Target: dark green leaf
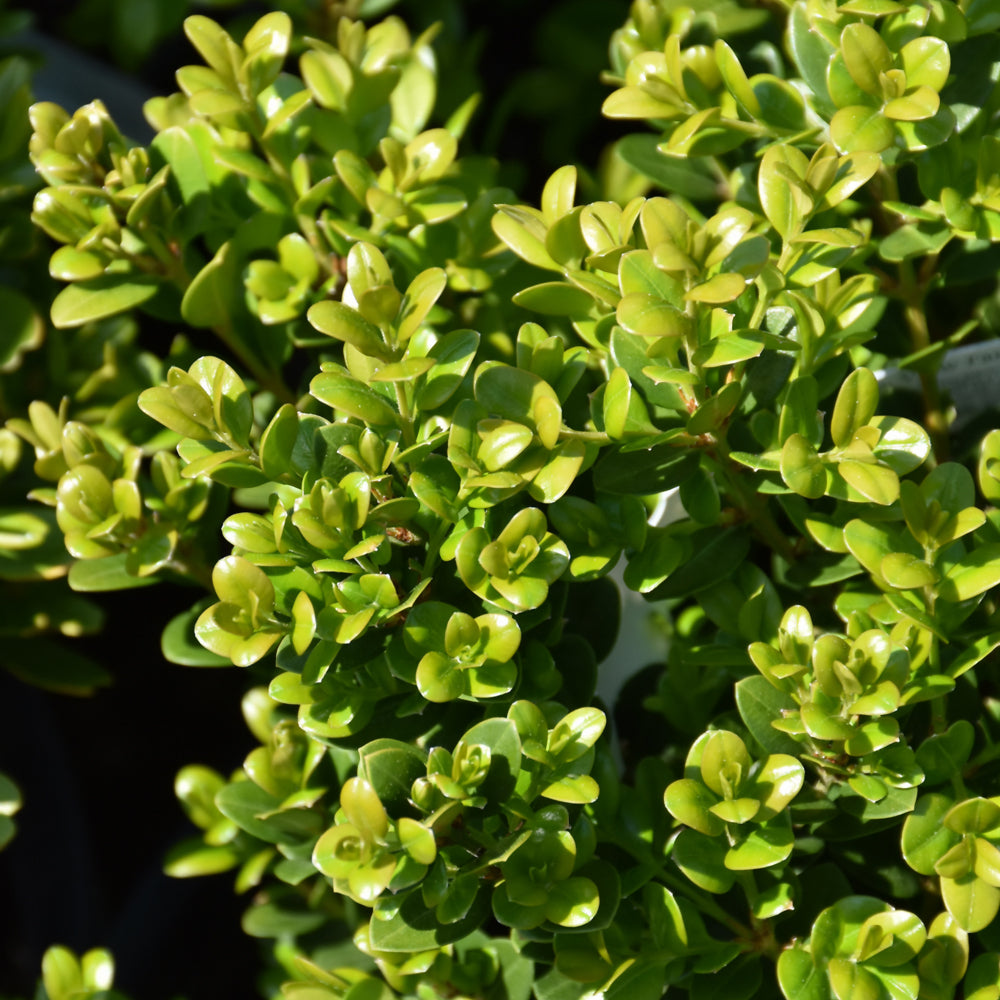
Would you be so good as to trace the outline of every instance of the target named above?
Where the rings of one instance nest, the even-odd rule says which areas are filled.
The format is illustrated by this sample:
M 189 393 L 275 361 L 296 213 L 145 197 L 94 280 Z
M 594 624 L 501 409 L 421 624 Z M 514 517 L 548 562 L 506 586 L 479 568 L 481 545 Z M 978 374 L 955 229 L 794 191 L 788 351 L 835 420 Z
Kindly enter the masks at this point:
M 365 745 L 360 749 L 359 775 L 371 784 L 382 803 L 391 814 L 407 811 L 412 782 L 427 773 L 426 756 L 411 744 L 388 738 L 381 738 Z
M 695 554 L 686 562 L 663 584 L 654 590 L 652 596 L 658 599 L 691 594 L 713 585 L 735 573 L 746 557 L 750 544 L 750 536 L 746 531 L 731 527 L 719 531 L 715 528 L 703 529 L 691 537 Z
M 735 687 L 736 701 L 740 715 L 750 732 L 764 750 L 771 754 L 778 753 L 797 755 L 801 750 L 801 745 L 790 737 L 771 726 L 771 721 L 782 718 L 785 712 L 794 710 L 796 706 L 790 697 L 777 689 L 764 676 L 751 676 L 738 681 Z
M 678 158 L 664 155 L 657 148 L 661 140 L 657 135 L 636 133 L 620 139 L 614 146 L 615 153 L 627 164 L 659 185 L 663 190 L 673 192 L 695 201 L 708 201 L 716 195 L 716 184 L 704 163 L 695 157 Z
M 464 918 L 445 925 L 437 920 L 434 910 L 425 907 L 420 891 L 409 892 L 401 901 L 398 897 L 387 901 L 387 905 L 376 908 L 369 930 L 371 946 L 385 952 L 417 952 L 438 948 L 449 943 L 459 941 L 471 932 L 478 929 L 487 917 L 490 907 L 490 895 L 488 890 L 480 890 Z
M 43 636 L 28 639 L 9 637 L 4 639 L 4 667 L 22 681 L 62 694 L 91 695 L 96 688 L 106 686 L 111 683 L 112 677 L 105 668 L 71 647 Z
M 695 453 L 665 444 L 660 444 L 641 449 L 624 451 L 613 451 L 599 462 L 594 473 L 598 488 L 610 493 L 643 495 L 662 492 L 678 485 L 694 473 L 700 464 L 700 457 Z

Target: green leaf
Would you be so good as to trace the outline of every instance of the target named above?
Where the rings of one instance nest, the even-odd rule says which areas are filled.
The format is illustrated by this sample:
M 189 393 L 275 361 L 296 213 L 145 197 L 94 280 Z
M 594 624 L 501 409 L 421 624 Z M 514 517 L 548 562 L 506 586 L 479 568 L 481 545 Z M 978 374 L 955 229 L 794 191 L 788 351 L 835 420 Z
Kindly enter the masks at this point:
M 344 783 L 341 790 L 340 803 L 348 822 L 360 833 L 363 840 L 369 842 L 384 839 L 388 830 L 389 820 L 383 805 L 369 782 L 358 775 Z
M 830 991 L 825 969 L 817 968 L 809 952 L 800 946 L 793 946 L 782 951 L 778 958 L 777 969 L 778 982 L 786 1000 L 830 1000 Z
M 710 837 L 717 837 L 725 831 L 725 825 L 721 819 L 711 812 L 711 807 L 720 800 L 700 781 L 689 779 L 681 779 L 668 786 L 664 794 L 664 804 L 673 817 L 685 825 Z
M 917 763 L 925 773 L 926 784 L 930 785 L 943 783 L 954 775 L 960 774 L 971 754 L 975 736 L 974 728 L 967 720 L 961 719 L 953 723 L 946 732 L 933 735 L 924 740 L 917 749 L 916 754 Z
M 472 330 L 455 330 L 447 334 L 436 343 L 429 353 L 435 364 L 428 372 L 417 394 L 417 405 L 424 410 L 436 409 L 448 401 L 459 387 L 475 358 L 479 343 L 479 334 Z
M 245 911 L 241 923 L 242 931 L 249 936 L 263 938 L 278 938 L 300 934 L 304 935 L 319 928 L 324 922 L 324 916 L 314 910 L 306 909 L 304 903 L 292 906 L 273 901 L 257 902 Z
M 306 51 L 300 58 L 300 72 L 313 98 L 320 107 L 335 110 L 342 110 L 346 107 L 348 96 L 353 85 L 351 69 L 346 59 L 338 51 Z
M 72 328 L 122 313 L 137 307 L 152 299 L 159 289 L 158 279 L 139 275 L 124 277 L 116 275 L 104 275 L 100 277 L 70 285 L 59 292 L 52 304 L 51 317 L 54 326 L 60 329 Z
M 177 125 L 164 130 L 157 135 L 151 145 L 151 150 L 158 154 L 169 167 L 169 174 L 171 185 L 175 185 L 183 204 L 187 205 L 210 193 L 211 186 L 198 144 L 192 134 Z
M 515 725 L 511 720 L 504 718 L 494 718 L 478 723 L 465 733 L 456 749 L 456 757 L 460 746 L 465 745 L 482 744 L 490 748 L 491 753 L 489 773 L 479 787 L 480 792 L 490 800 L 496 802 L 504 802 L 513 791 L 521 765 L 521 742 Z
M 612 440 L 620 440 L 624 435 L 632 394 L 632 387 L 625 369 L 618 367 L 613 370 L 607 382 L 603 398 L 603 412 L 605 431 Z
M 335 410 L 362 421 L 366 426 L 375 427 L 383 426 L 394 427 L 398 424 L 398 414 L 384 397 L 377 393 L 362 382 L 350 376 L 331 372 L 315 375 L 310 384 L 310 394 Z
M 889 905 L 876 898 L 865 896 L 851 895 L 842 898 L 822 911 L 813 924 L 810 946 L 815 960 L 825 965 L 834 957 L 852 955 L 857 948 L 859 932 L 867 919 L 890 910 Z
M 42 957 L 42 978 L 46 993 L 51 1000 L 68 1000 L 83 989 L 82 975 L 79 962 L 74 954 L 61 945 L 48 948 Z
M 940 252 L 952 237 L 953 233 L 950 227 L 943 222 L 927 222 L 929 223 L 906 224 L 900 227 L 883 239 L 879 245 L 879 255 L 886 261 L 896 262 L 919 256 L 922 257 Z
M 924 561 L 907 553 L 891 553 L 882 560 L 880 568 L 881 573 L 884 578 L 891 586 L 901 590 L 918 589 L 933 585 L 938 580 L 938 575 L 930 565 Z
M 186 290 L 181 302 L 181 314 L 185 321 L 195 327 L 211 327 L 229 324 L 241 305 L 240 299 L 241 286 L 235 252 L 231 242 L 225 242 L 218 250 L 212 260 L 197 273 Z
M 184 32 L 205 61 L 219 76 L 222 80 L 232 85 L 236 82 L 234 75 L 236 68 L 242 61 L 242 53 L 230 36 L 214 21 L 202 15 L 193 15 L 184 20 Z
M 850 959 L 837 957 L 830 960 L 827 971 L 832 989 L 838 1000 L 879 1000 L 883 994 L 880 982 L 870 969 Z
M 665 155 L 657 148 L 661 140 L 658 135 L 637 133 L 623 137 L 613 147 L 615 155 L 636 171 L 653 181 L 662 189 L 676 193 L 697 202 L 709 201 L 716 196 L 716 184 L 702 161 L 694 157 L 679 158 Z
M 937 112 L 940 106 L 940 100 L 936 92 L 927 87 L 918 87 L 913 92 L 887 102 L 883 109 L 884 116 L 891 120 L 907 122 L 921 121 L 933 117 Z
M 422 865 L 429 865 L 433 863 L 437 854 L 436 842 L 432 830 L 409 817 L 401 817 L 397 825 L 401 845 L 411 859 Z
M 646 90 L 636 86 L 626 86 L 616 90 L 606 98 L 602 106 L 602 115 L 611 118 L 644 119 L 671 118 L 677 113 L 677 106 L 660 100 Z
M 910 40 L 900 49 L 899 56 L 906 79 L 907 87 L 926 87 L 937 93 L 944 88 L 950 72 L 951 60 L 947 43 L 940 38 L 925 36 Z
M 388 350 L 381 337 L 378 328 L 367 320 L 356 310 L 341 302 L 331 301 L 323 301 L 313 305 L 307 312 L 307 318 L 312 326 L 320 332 L 352 346 L 368 357 L 390 361 Z
M 680 952 L 687 948 L 689 937 L 682 911 L 671 891 L 657 881 L 650 881 L 643 887 L 643 898 L 649 914 L 649 924 L 653 939 L 658 948 L 668 948 L 673 951 Z
M 880 109 L 863 106 L 850 106 L 838 110 L 830 124 L 830 136 L 841 153 L 880 153 L 892 144 L 895 133 L 891 122 L 885 117 Z
M 818 399 L 818 390 L 815 380 L 809 376 L 794 379 L 789 383 L 785 392 L 784 404 L 781 408 L 778 429 L 778 438 L 783 443 L 793 433 L 801 434 L 815 446 L 819 446 L 822 433 L 822 427 L 817 419 Z
M 659 961 L 630 960 L 619 971 L 604 993 L 605 1000 L 656 1000 L 663 995 L 666 975 L 665 966 Z
M 0 315 L 4 315 L 4 324 L 3 331 L 0 335 L 0 371 L 9 372 L 18 368 L 24 353 L 40 346 L 45 336 L 45 323 L 28 298 L 10 288 L 0 288 Z M 61 250 L 75 250 L 70 247 L 62 247 Z
M 804 155 L 795 145 L 775 144 L 767 148 L 761 161 L 758 179 L 758 191 L 764 212 L 778 233 L 786 240 L 800 232 L 812 207 L 811 198 L 803 187 L 804 182 L 795 183 L 789 178 L 804 178 L 808 164 Z
M 212 572 L 212 584 L 220 600 L 234 606 L 247 613 L 249 622 L 255 625 L 260 621 L 266 620 L 273 610 L 275 602 L 275 589 L 267 573 L 257 565 L 240 556 L 230 555 L 218 561 Z
M 834 207 L 844 201 L 876 174 L 881 164 L 881 158 L 873 152 L 856 152 L 840 159 L 836 178 L 826 190 L 823 199 L 823 207 Z
M 746 286 L 746 282 L 742 275 L 730 272 L 714 275 L 706 281 L 692 287 L 685 295 L 686 301 L 708 304 L 722 304 L 730 302 L 739 297 Z
M 533 373 L 508 365 L 497 364 L 489 365 L 484 364 L 476 371 L 475 382 L 476 400 L 489 412 L 510 420 L 533 425 L 545 448 L 552 448 L 556 445 L 561 425 L 561 407 L 554 389 L 544 380 Z
M 574 710 L 563 717 L 552 730 L 548 739 L 548 750 L 561 765 L 579 759 L 584 753 L 595 745 L 605 728 L 607 720 L 604 712 L 596 708 L 589 707 Z
M 253 410 L 250 396 L 242 380 L 228 364 L 216 357 L 201 357 L 189 368 L 189 374 L 202 388 L 211 401 L 214 420 L 219 430 L 229 435 L 242 447 L 247 447 L 253 422 Z
M 161 385 L 146 389 L 139 395 L 138 404 L 143 413 L 184 437 L 196 440 L 212 440 L 212 432 L 206 424 L 201 422 L 204 415 L 199 406 L 195 413 L 189 404 L 191 400 L 191 394 L 185 391 L 183 398 L 167 386 Z
M 966 645 L 947 666 L 947 672 L 950 677 L 957 678 L 981 661 L 1000 645 L 1000 633 L 992 632 L 975 640 L 970 644 Z
M 292 23 L 288 14 L 282 11 L 276 11 L 261 16 L 244 36 L 243 47 L 247 55 L 241 67 L 243 76 L 247 78 L 252 94 L 257 95 L 273 82 L 278 75 L 288 51 L 292 30 Z
M 159 581 L 153 576 L 140 577 L 130 574 L 126 568 L 128 553 L 121 553 L 100 558 L 77 561 L 70 567 L 69 582 L 73 590 L 80 592 L 99 592 L 129 589 L 151 585 Z
M 199 641 L 214 652 L 229 657 L 236 666 L 250 666 L 267 654 L 280 637 L 280 633 L 272 628 L 256 628 L 247 619 L 246 613 L 237 603 L 221 602 L 208 607 L 195 622 L 195 634 Z M 266 594 L 261 603 L 266 604 Z
M 1000 889 L 988 884 L 971 873 L 958 879 L 941 878 L 941 890 L 943 902 L 960 927 L 970 933 L 982 930 L 992 922 L 1000 909 Z
M 497 205 L 498 210 L 491 220 L 492 227 L 497 236 L 520 257 L 534 266 L 549 270 L 560 271 L 560 267 L 552 259 L 545 247 L 547 226 L 540 211 L 527 206 Z
M 578 317 L 587 316 L 593 310 L 595 303 L 594 298 L 583 289 L 564 282 L 546 282 L 525 288 L 514 295 L 512 301 L 523 308 L 547 315 Z
M 804 770 L 797 757 L 785 754 L 772 754 L 766 758 L 759 770 L 754 774 L 751 784 L 743 790 L 745 794 L 751 795 L 761 802 L 761 808 L 756 818 L 758 822 L 771 819 L 783 812 L 801 790 L 804 779 Z
M 682 311 L 670 302 L 657 296 L 645 293 L 632 293 L 624 296 L 617 306 L 616 317 L 619 324 L 628 332 L 640 336 L 653 338 L 672 337 L 682 337 L 687 332 L 689 321 Z
M 882 97 L 881 75 L 893 68 L 893 61 L 889 49 L 878 33 L 865 22 L 847 24 L 842 32 L 840 42 L 845 65 L 853 80 L 863 91 L 877 98 Z
M 754 76 L 750 81 L 760 107 L 759 119 L 776 129 L 798 132 L 808 127 L 805 112 L 805 105 L 802 97 L 796 88 L 786 81 L 771 74 L 762 73 Z
M 534 499 L 542 503 L 551 504 L 561 498 L 572 485 L 586 458 L 587 450 L 583 442 L 568 440 L 560 443 L 551 451 L 549 460 L 534 477 L 528 487 L 528 493 Z
M 428 909 L 424 904 L 420 890 L 409 892 L 401 901 L 398 897 L 387 900 L 385 905 L 376 906 L 369 929 L 370 946 L 380 951 L 414 953 L 436 949 L 452 942 L 460 941 L 481 926 L 488 917 L 490 906 L 490 893 L 481 889 L 463 918 L 447 923 L 439 922 L 433 909 Z
M 692 476 L 680 485 L 679 494 L 684 509 L 692 519 L 700 524 L 711 525 L 717 522 L 721 513 L 721 504 L 720 495 L 715 480 L 703 467 L 699 467 Z
M 689 418 L 686 428 L 687 433 L 693 436 L 714 432 L 726 421 L 739 404 L 744 387 L 738 382 L 727 382 L 713 395 L 708 397 Z
M 231 660 L 212 652 L 196 641 L 194 630 L 194 624 L 203 611 L 212 603 L 212 598 L 207 598 L 186 611 L 180 613 L 172 618 L 165 628 L 161 636 L 161 650 L 165 658 L 170 662 L 185 666 L 200 667 L 212 667 L 231 666 Z
M 958 803 L 945 815 L 943 822 L 948 828 L 958 834 L 973 833 L 986 833 L 1000 826 L 1000 805 L 988 799 L 977 797 Z
M 782 478 L 786 485 L 799 495 L 811 499 L 817 499 L 825 494 L 828 488 L 829 474 L 818 453 L 809 440 L 799 433 L 793 433 L 786 439 L 781 449 L 780 468 Z
M 878 384 L 872 372 L 866 368 L 857 368 L 848 376 L 838 393 L 830 424 L 830 430 L 834 445 L 839 448 L 844 448 L 852 441 L 857 431 L 868 424 L 875 413 L 879 401 Z
M 568 165 L 556 170 L 549 178 L 544 186 L 541 198 L 541 206 L 544 219 L 547 224 L 551 225 L 558 219 L 569 213 L 572 209 L 575 196 L 577 177 L 576 167 Z
M 867 424 L 879 431 L 879 439 L 872 449 L 875 457 L 899 475 L 904 475 L 918 468 L 931 453 L 930 438 L 926 430 L 919 424 L 906 418 L 893 416 L 873 416 Z
M 826 79 L 827 68 L 835 48 L 826 36 L 815 30 L 804 8 L 793 7 L 789 18 L 788 31 L 788 44 L 790 52 L 803 78 L 816 96 L 818 103 L 826 109 L 831 104 Z
M 114 961 L 110 952 L 101 948 L 95 948 L 84 953 L 81 959 L 81 970 L 85 986 L 93 990 L 107 990 L 111 987 L 114 976 Z
M 714 46 L 714 52 L 719 71 L 726 86 L 743 112 L 750 118 L 754 119 L 762 117 L 760 103 L 748 78 L 735 53 L 723 40 L 717 39 Z
M 630 559 L 624 573 L 624 583 L 632 590 L 642 594 L 649 593 L 665 582 L 681 563 L 684 557 L 684 549 L 679 539 L 675 538 L 667 529 L 654 528 L 648 532 L 646 542 L 641 551 Z
M 954 805 L 953 800 L 942 794 L 932 793 L 920 797 L 910 815 L 906 819 L 903 826 L 901 845 L 903 855 L 907 863 L 918 873 L 929 876 L 936 874 L 935 864 L 959 839 L 957 835 L 943 825 L 943 818 Z
M 423 697 L 432 703 L 443 703 L 451 701 L 467 693 L 467 673 L 451 659 L 435 651 L 430 651 L 422 657 L 417 667 L 415 678 L 418 689 Z
M 29 638 L 9 637 L 4 639 L 5 660 L 4 667 L 12 674 L 24 682 L 56 693 L 83 696 L 92 694 L 96 688 L 106 686 L 111 683 L 111 676 L 106 669 L 87 656 L 64 644 L 43 636 Z
M 728 797 L 736 791 L 747 777 L 750 769 L 751 759 L 744 743 L 737 735 L 726 730 L 717 730 L 709 733 L 699 742 L 700 758 L 699 763 L 702 779 L 709 788 L 718 795 Z M 688 762 L 692 762 L 693 750 Z
M 710 838 L 693 830 L 682 830 L 674 843 L 672 857 L 687 877 L 698 887 L 715 894 L 726 893 L 735 882 L 736 874 L 726 866 L 725 859 L 728 848 L 721 839 Z
M 545 915 L 547 919 L 564 927 L 578 928 L 590 923 L 596 914 L 600 903 L 600 897 L 597 887 L 590 879 L 582 877 L 574 877 L 552 884 L 545 905 Z
M 359 752 L 359 775 L 369 782 L 380 800 L 390 812 L 406 809 L 413 781 L 427 773 L 426 756 L 413 745 L 389 738 L 381 738 L 364 745 Z
M 713 813 L 728 824 L 743 825 L 755 819 L 760 809 L 760 804 L 757 800 L 745 797 L 735 799 L 720 801 L 713 806 Z
M 990 543 L 980 546 L 960 559 L 950 567 L 938 585 L 938 594 L 946 600 L 954 602 L 969 600 L 982 594 L 1000 583 L 1000 543 Z
M 659 444 L 648 447 L 611 452 L 598 463 L 595 470 L 595 480 L 599 489 L 616 494 L 635 494 L 644 495 L 662 492 L 678 485 L 690 476 L 700 464 L 700 458 L 696 453 L 666 444 Z
M 732 365 L 759 356 L 765 347 L 765 341 L 763 337 L 750 331 L 745 331 L 738 334 L 734 333 L 712 340 L 702 345 L 694 352 L 693 359 L 694 363 L 705 367 L 718 367 Z
M 1000 954 L 993 952 L 978 955 L 969 967 L 964 979 L 964 992 L 965 1000 L 996 1000 L 1000 995 Z
M 230 845 L 206 845 L 199 839 L 180 842 L 167 851 L 163 864 L 163 871 L 172 878 L 188 878 L 221 873 L 235 868 L 240 862 L 240 854 Z
M 419 328 L 447 285 L 447 274 L 440 268 L 428 268 L 417 275 L 411 282 L 404 293 L 399 310 L 399 316 L 396 334 L 399 344 L 405 344 Z
M 21 806 L 21 795 L 16 785 L 4 774 L 0 772 L 0 816 L 10 817 L 17 813 Z
M 750 537 L 747 532 L 733 527 L 720 530 L 713 528 L 702 529 L 691 538 L 694 544 L 694 555 L 653 592 L 656 598 L 666 598 L 692 594 L 704 588 L 713 586 L 735 573 L 745 560 L 750 544 Z
M 895 502 L 899 495 L 899 481 L 896 473 L 886 467 L 853 460 L 841 460 L 836 467 L 837 474 L 854 490 L 864 498 L 882 506 L 887 506 Z
M 836 716 L 827 714 L 822 707 L 813 702 L 802 704 L 801 711 L 802 722 L 807 732 L 813 739 L 835 741 L 840 741 L 848 739 L 854 731 L 848 723 Z
M 735 686 L 736 702 L 740 715 L 753 737 L 768 753 L 797 754 L 800 750 L 800 745 L 788 735 L 774 728 L 771 723 L 795 708 L 795 704 L 789 696 L 775 688 L 764 676 L 754 676 L 741 679 Z
M 726 852 L 725 864 L 728 869 L 735 871 L 756 870 L 773 866 L 782 862 L 791 854 L 794 838 L 787 815 L 782 815 L 774 820 L 752 828 L 747 836 Z
M 324 440 L 323 432 L 328 426 L 324 420 L 316 415 L 299 413 L 292 405 L 287 404 L 279 409 L 262 435 L 259 446 L 261 466 L 265 475 L 274 481 L 300 480 L 303 474 L 312 467 L 315 458 L 314 451 L 317 442 Z
M 237 781 L 224 786 L 216 795 L 216 804 L 221 813 L 242 829 L 259 840 L 274 844 L 312 846 L 322 829 L 322 822 L 315 812 L 299 808 L 281 809 L 282 801 L 250 781 Z
M 899 738 L 899 723 L 893 718 L 885 716 L 875 718 L 863 724 L 851 735 L 845 741 L 844 747 L 846 751 L 853 756 L 866 756 L 897 742 Z

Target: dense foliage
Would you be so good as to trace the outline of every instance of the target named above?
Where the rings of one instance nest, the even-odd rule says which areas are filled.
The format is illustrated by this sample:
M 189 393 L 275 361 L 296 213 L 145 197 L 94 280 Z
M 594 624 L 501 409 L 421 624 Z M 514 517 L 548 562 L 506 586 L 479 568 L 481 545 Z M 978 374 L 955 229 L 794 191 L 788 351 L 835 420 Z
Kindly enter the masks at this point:
M 414 37 L 401 20 L 334 19 L 325 36 L 302 35 L 283 11 L 260 17 L 239 41 L 201 14 L 183 23 L 201 62 L 177 70 L 179 92 L 146 104 L 156 136 L 146 148 L 124 139 L 99 101 L 71 113 L 50 103 L 31 106 L 32 222 L 52 240 L 50 331 L 27 279 L 4 292 L 4 371 L 53 377 L 63 402 L 27 402 L 0 433 L 0 465 L 34 502 L 4 511 L 1 574 L 16 601 L 42 608 L 30 631 L 82 632 L 100 620 L 82 593 L 193 584 L 202 596 L 164 630 L 163 654 L 178 665 L 244 667 L 253 679 L 242 708 L 257 745 L 234 776 L 193 764 L 176 777 L 177 798 L 200 834 L 172 850 L 165 867 L 178 878 L 233 871 L 238 891 L 255 890 L 243 927 L 275 942 L 261 989 L 289 1000 L 478 997 L 500 1000 L 652 999 L 687 991 L 694 1000 L 985 1000 L 1000 997 L 1000 715 L 994 689 L 1000 542 L 1000 432 L 958 398 L 961 426 L 937 373 L 962 339 L 989 341 L 998 324 L 1000 6 L 993 0 L 797 0 L 768 7 L 638 0 L 611 42 L 604 115 L 634 125 L 591 173 L 563 165 L 546 180 L 535 208 L 504 187 L 496 161 L 463 146 L 476 97 L 437 117 L 434 28 Z M 619 593 L 654 600 L 670 637 L 656 663 L 602 706 L 597 671 L 615 673 Z M 107 995 L 110 956 L 48 952 L 43 983 L 49 999 Z M 7 239 L 31 242 L 15 185 L 30 187 L 14 125 L 1 137 Z M 88 689 L 103 679 L 90 662 L 57 659 L 18 671 L 50 687 Z M 20 796 L 7 778 L 0 788 L 0 835 L 10 837 Z M 184 329 L 160 355 L 143 347 L 144 324 Z M 0 84 L 26 104 L 23 69 L 8 62 Z M 914 373 L 916 392 L 886 392 L 894 373 Z

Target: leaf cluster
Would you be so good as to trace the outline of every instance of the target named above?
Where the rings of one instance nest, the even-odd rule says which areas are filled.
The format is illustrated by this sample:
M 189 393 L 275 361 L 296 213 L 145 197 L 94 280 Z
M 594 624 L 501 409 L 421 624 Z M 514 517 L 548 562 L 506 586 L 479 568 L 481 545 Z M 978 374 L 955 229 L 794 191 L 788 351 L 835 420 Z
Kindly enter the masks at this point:
M 146 106 L 157 137 L 145 148 L 127 141 L 98 102 L 75 111 L 34 104 L 29 155 L 45 186 L 34 195 L 32 219 L 58 245 L 50 257 L 53 327 L 129 347 L 133 377 L 117 405 L 88 408 L 85 387 L 61 404 L 36 401 L 6 424 L 12 448 L 34 447 L 37 513 L 11 515 L 30 551 L 58 540 L 74 591 L 192 582 L 203 596 L 165 629 L 163 653 L 177 664 L 244 667 L 252 684 L 243 709 L 258 744 L 229 778 L 199 765 L 182 770 L 175 790 L 200 835 L 173 851 L 166 866 L 177 877 L 235 871 L 238 891 L 256 890 L 243 927 L 274 942 L 273 995 L 391 1000 L 392 996 L 657 1000 L 665 991 L 728 1000 L 979 1000 L 1000 995 L 995 918 L 1000 907 L 999 720 L 991 684 L 1000 637 L 1000 430 L 963 447 L 935 375 L 942 358 L 996 309 L 998 12 L 986 1 L 794 0 L 764 11 L 721 0 L 699 11 L 665 0 L 638 0 L 612 43 L 606 115 L 644 125 L 615 144 L 596 176 L 564 165 L 544 183 L 536 207 L 498 185 L 498 164 L 462 149 L 472 98 L 438 124 L 432 30 L 413 38 L 398 17 L 370 25 L 344 16 L 325 37 L 298 37 L 288 13 L 266 13 L 239 40 L 200 14 L 184 22 L 201 62 L 178 70 L 179 92 Z M 597 699 L 598 669 L 616 671 L 616 604 L 635 595 L 658 604 L 671 632 L 650 669 L 645 703 L 627 683 L 615 705 Z M 156 320 L 184 326 L 190 338 L 161 357 L 140 355 L 120 330 Z M 920 397 L 909 409 L 882 386 L 887 366 L 918 373 Z

